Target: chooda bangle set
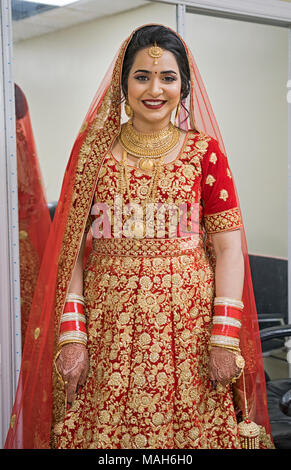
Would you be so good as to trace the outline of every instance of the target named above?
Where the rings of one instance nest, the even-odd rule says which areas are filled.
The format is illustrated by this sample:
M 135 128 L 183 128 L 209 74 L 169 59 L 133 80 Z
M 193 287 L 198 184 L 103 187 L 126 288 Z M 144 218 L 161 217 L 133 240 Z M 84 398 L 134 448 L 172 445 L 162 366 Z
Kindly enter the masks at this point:
M 230 350 L 236 353 L 236 365 L 243 370 L 245 363 L 240 351 L 240 345 L 239 336 L 242 318 L 242 313 L 244 306 L 243 301 L 226 297 L 215 297 L 214 302 L 214 308 L 213 323 L 210 340 L 211 347 L 215 347 L 215 346 Z
M 86 317 L 84 311 L 84 297 L 73 293 L 69 293 L 66 298 L 64 310 L 61 317 L 60 328 L 60 332 L 59 337 L 58 346 L 61 347 L 65 344 L 70 343 L 80 343 L 86 346 L 88 338 L 87 335 L 86 321 Z

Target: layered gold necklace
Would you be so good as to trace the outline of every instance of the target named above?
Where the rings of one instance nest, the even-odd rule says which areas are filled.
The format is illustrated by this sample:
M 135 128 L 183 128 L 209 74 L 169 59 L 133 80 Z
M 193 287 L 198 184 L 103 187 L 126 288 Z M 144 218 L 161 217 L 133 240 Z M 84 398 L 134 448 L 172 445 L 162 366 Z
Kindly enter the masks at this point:
M 175 148 L 179 141 L 180 135 L 179 129 L 171 123 L 169 125 L 166 129 L 152 133 L 141 133 L 134 129 L 132 121 L 131 120 L 122 126 L 119 140 L 123 148 L 130 154 L 139 159 L 138 168 L 144 171 L 151 171 L 154 169 L 156 161 Z
M 139 159 L 138 168 L 143 171 L 151 173 L 151 179 L 145 200 L 141 204 L 144 210 L 148 202 L 154 202 L 156 195 L 158 183 L 165 155 L 176 147 L 180 138 L 180 131 L 171 122 L 167 128 L 157 132 L 144 134 L 135 130 L 131 121 L 129 121 L 123 125 L 120 133 L 119 140 L 124 150 L 123 149 L 120 177 L 120 189 L 123 194 L 125 189 L 128 195 L 129 201 L 134 202 L 130 192 L 129 183 L 129 178 L 127 154 L 133 155 Z M 141 219 L 137 220 L 133 223 L 132 230 L 137 238 L 142 238 L 145 234 L 144 214 Z

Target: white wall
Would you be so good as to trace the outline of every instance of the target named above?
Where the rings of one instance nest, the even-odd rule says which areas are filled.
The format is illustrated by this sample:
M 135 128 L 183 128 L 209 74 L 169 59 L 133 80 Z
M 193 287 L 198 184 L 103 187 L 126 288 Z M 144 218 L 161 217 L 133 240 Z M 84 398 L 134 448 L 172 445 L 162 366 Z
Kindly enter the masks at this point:
M 287 113 L 288 45 L 288 30 L 284 28 L 191 14 L 186 14 L 186 41 L 191 48 L 203 78 L 223 136 L 230 164 L 235 178 L 244 220 L 249 251 L 258 254 L 287 257 L 288 229 L 288 191 L 287 182 L 288 154 Z
M 44 179 L 48 201 L 54 201 L 58 199 L 65 167 L 73 144 L 83 120 L 102 78 L 121 44 L 134 28 L 150 22 L 158 22 L 175 28 L 176 11 L 175 6 L 155 4 L 120 14 L 78 25 L 58 32 L 37 37 L 14 44 L 14 78 L 26 95 L 28 100 L 40 164 Z
M 191 14 L 186 14 L 186 40 L 191 47 L 199 67 L 219 122 L 238 189 L 246 230 L 249 252 L 287 257 L 287 103 L 286 99 L 287 67 L 287 29 Z M 121 43 L 135 27 L 150 22 L 160 22 L 171 27 L 176 28 L 175 6 L 152 4 L 132 11 L 83 24 L 55 33 L 20 42 L 14 45 L 14 79 L 23 89 L 28 99 L 41 168 L 44 176 L 48 200 L 57 200 L 65 167 L 75 137 L 100 81 Z

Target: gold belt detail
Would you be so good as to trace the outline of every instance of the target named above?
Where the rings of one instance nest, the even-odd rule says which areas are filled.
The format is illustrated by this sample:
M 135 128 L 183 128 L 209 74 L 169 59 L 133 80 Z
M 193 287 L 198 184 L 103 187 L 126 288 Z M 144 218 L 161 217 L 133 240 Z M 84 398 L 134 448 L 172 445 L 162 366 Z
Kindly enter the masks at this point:
M 190 254 L 190 252 L 197 251 L 203 247 L 203 241 L 200 234 L 188 237 L 170 238 L 144 238 L 140 239 L 132 238 L 105 238 L 93 239 L 93 249 L 94 253 L 102 255 L 117 256 L 152 257 L 165 256 L 177 256 L 185 254 Z

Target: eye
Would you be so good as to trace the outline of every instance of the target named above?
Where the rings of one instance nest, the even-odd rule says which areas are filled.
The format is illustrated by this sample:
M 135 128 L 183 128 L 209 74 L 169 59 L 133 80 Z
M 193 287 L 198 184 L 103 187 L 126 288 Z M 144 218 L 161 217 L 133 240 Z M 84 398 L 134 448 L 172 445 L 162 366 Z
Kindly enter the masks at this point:
M 172 76 L 165 76 L 163 79 L 164 81 L 169 82 L 173 82 L 177 80 L 177 78 Z
M 145 75 L 138 75 L 140 76 L 136 76 L 135 79 L 139 81 L 147 81 L 148 79 L 149 78 Z

